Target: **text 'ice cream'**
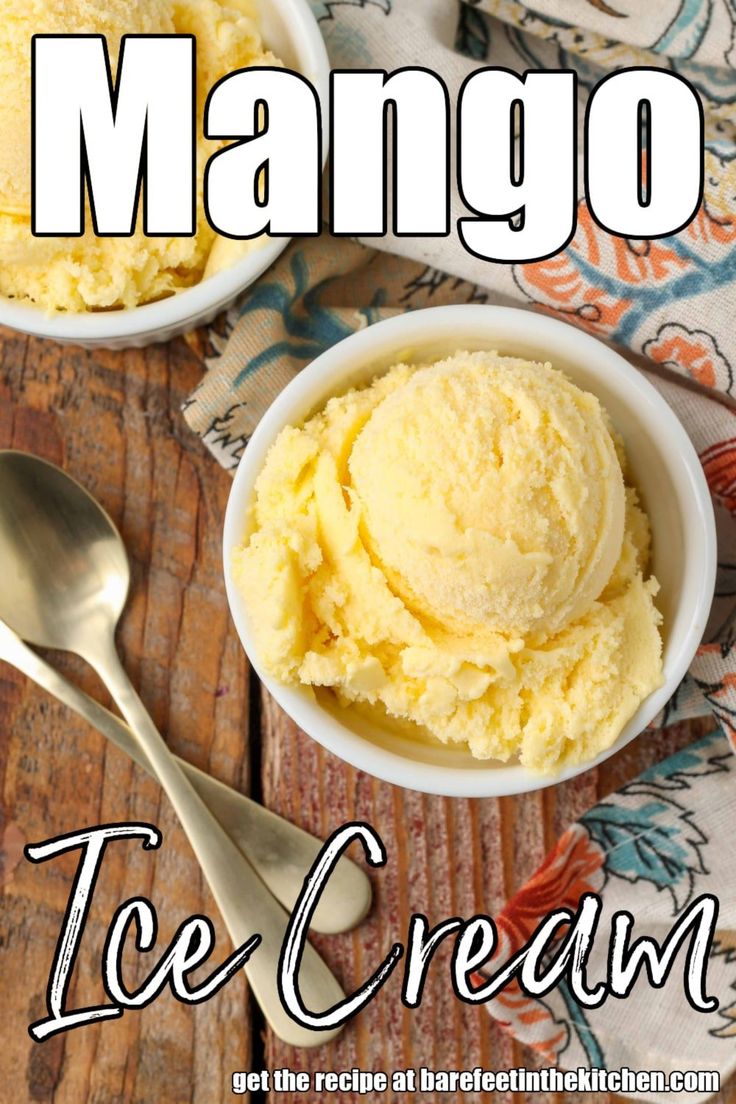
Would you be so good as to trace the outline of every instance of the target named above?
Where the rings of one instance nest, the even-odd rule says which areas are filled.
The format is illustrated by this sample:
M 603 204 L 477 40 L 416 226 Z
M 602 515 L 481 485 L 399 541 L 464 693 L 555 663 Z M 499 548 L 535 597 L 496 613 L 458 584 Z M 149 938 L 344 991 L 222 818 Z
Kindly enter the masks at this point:
M 132 307 L 189 287 L 254 247 L 254 242 L 235 243 L 217 236 L 202 215 L 203 166 L 220 144 L 202 139 L 201 117 L 207 94 L 216 81 L 231 71 L 255 65 L 275 65 L 279 62 L 262 45 L 252 0 L 52 0 L 6 0 L 1 5 L 3 31 L 0 46 L 0 294 L 38 305 L 49 311 Z M 196 36 L 198 133 L 197 160 L 198 203 L 197 232 L 193 237 L 145 237 L 140 221 L 131 237 L 95 237 L 88 211 L 86 232 L 81 238 L 49 238 L 31 236 L 31 39 L 36 34 L 105 34 L 113 73 L 116 69 L 122 34 L 191 34 Z
M 302 427 L 284 428 L 270 451 L 256 486 L 252 536 L 235 555 L 235 575 L 248 607 L 262 663 L 279 680 L 333 688 L 339 698 L 415 724 L 445 743 L 466 744 L 476 758 L 518 758 L 526 766 L 545 771 L 592 758 L 615 740 L 642 700 L 662 683 L 660 617 L 653 602 L 659 584 L 645 576 L 649 554 L 649 523 L 625 477 L 625 458 L 599 401 L 550 366 L 484 352 L 460 353 L 428 366 L 397 365 L 365 388 L 334 398 Z

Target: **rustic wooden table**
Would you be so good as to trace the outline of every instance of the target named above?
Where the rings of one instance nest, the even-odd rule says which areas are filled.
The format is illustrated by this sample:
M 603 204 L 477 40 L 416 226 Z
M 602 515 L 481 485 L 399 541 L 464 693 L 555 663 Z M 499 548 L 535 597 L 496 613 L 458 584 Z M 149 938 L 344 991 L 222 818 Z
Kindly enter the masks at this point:
M 125 663 L 174 751 L 322 837 L 348 819 L 365 819 L 377 828 L 390 851 L 387 867 L 373 876 L 376 903 L 370 919 L 354 935 L 317 940 L 324 956 L 346 983 L 359 981 L 396 937 L 404 939 L 411 911 L 425 912 L 432 923 L 450 916 L 495 911 L 534 870 L 559 832 L 598 798 L 693 737 L 685 727 L 657 743 L 644 737 L 599 769 L 553 789 L 511 800 L 451 801 L 402 791 L 355 772 L 315 745 L 294 727 L 252 679 L 228 615 L 220 566 L 220 532 L 230 481 L 184 424 L 179 405 L 201 377 L 201 363 L 184 342 L 121 354 L 80 351 L 5 333 L 0 340 L 0 446 L 32 451 L 62 465 L 103 503 L 123 532 L 133 566 L 133 593 L 120 635 Z M 142 1012 L 33 1043 L 25 1028 L 44 1014 L 44 995 L 51 961 L 76 866 L 75 854 L 33 867 L 22 858 L 22 845 L 87 826 L 118 821 L 153 821 L 166 835 L 161 850 L 145 852 L 135 843 L 111 844 L 95 893 L 69 996 L 76 1007 L 104 1000 L 99 963 L 111 912 L 125 899 L 143 894 L 158 907 L 161 946 L 184 918 L 199 911 L 213 918 L 223 953 L 228 942 L 191 852 L 157 786 L 84 723 L 4 664 L 0 664 L 0 971 L 4 1044 L 0 1050 L 0 1101 L 66 1104 L 210 1104 L 231 1099 L 231 1071 L 283 1066 L 312 1069 L 510 1067 L 535 1061 L 493 1024 L 483 1010 L 458 1003 L 448 982 L 446 953 L 434 962 L 420 1010 L 404 1010 L 391 983 L 333 1046 L 298 1054 L 267 1034 L 240 975 L 205 1005 L 187 1008 L 166 994 Z M 68 656 L 58 664 L 87 690 L 109 701 L 92 673 Z M 139 955 L 125 956 L 128 985 L 146 974 Z M 719 1104 L 736 1104 L 736 1087 L 729 1086 L 718 1097 Z M 298 1094 L 278 1094 L 278 1101 L 304 1100 Z M 563 1098 L 536 1096 L 540 1104 Z M 341 1104 L 360 1098 L 342 1094 Z

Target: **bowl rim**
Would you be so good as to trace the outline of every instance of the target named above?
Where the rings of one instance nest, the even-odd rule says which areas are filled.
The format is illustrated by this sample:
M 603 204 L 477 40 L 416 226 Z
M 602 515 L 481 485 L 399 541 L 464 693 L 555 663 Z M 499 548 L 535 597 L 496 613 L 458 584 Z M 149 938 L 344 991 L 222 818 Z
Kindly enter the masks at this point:
M 332 346 L 303 369 L 272 402 L 251 437 L 234 478 L 227 505 L 223 536 L 223 564 L 228 602 L 236 629 L 253 669 L 279 705 L 306 734 L 350 765 L 389 783 L 417 791 L 452 797 L 511 796 L 560 784 L 600 764 L 644 731 L 672 696 L 691 663 L 705 630 L 715 587 L 717 548 L 713 503 L 696 450 L 674 411 L 648 380 L 610 345 L 567 322 L 526 309 L 480 303 L 423 308 L 369 325 Z M 341 394 L 350 387 L 349 372 L 361 358 L 372 362 L 412 344 L 428 345 L 457 330 L 472 335 L 474 325 L 478 331 L 496 329 L 498 336 L 534 330 L 534 340 L 542 344 L 547 336 L 567 343 L 571 360 L 593 359 L 598 372 L 616 370 L 637 401 L 649 411 L 646 425 L 656 424 L 658 441 L 669 440 L 665 452 L 668 463 L 674 458 L 691 492 L 692 526 L 698 538 L 688 557 L 698 557 L 697 588 L 691 602 L 693 612 L 673 654 L 669 655 L 663 685 L 645 698 L 616 741 L 593 759 L 550 776 L 538 774 L 516 763 L 484 771 L 416 761 L 371 742 L 350 729 L 320 705 L 308 689 L 281 684 L 262 668 L 249 626 L 246 608 L 233 578 L 231 559 L 234 548 L 242 543 L 245 523 L 255 481 L 271 444 L 282 428 L 308 417 L 310 396 L 314 397 L 313 410 L 325 401 L 324 394 Z
M 192 286 L 160 300 L 130 308 L 54 314 L 34 305 L 0 296 L 0 324 L 35 337 L 71 342 L 100 342 L 140 338 L 161 333 L 165 338 L 173 327 L 185 328 L 188 322 L 195 324 L 206 316 L 212 316 L 229 305 L 238 294 L 258 279 L 276 260 L 292 240 L 290 236 L 274 236 L 267 239 L 232 265 Z M 270 4 L 281 12 L 299 62 L 299 69 L 306 74 L 320 97 L 322 121 L 322 159 L 324 168 L 328 152 L 329 134 L 326 127 L 330 65 L 326 47 L 316 16 L 307 0 L 269 0 Z

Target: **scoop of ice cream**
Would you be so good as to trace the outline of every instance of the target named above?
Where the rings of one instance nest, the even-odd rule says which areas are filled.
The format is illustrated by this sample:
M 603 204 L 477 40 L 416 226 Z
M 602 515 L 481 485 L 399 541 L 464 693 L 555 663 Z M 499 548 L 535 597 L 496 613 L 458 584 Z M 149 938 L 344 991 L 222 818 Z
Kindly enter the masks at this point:
M 624 528 L 624 483 L 615 447 L 598 400 L 549 366 L 477 352 L 459 355 L 416 372 L 410 381 L 378 406 L 356 439 L 349 462 L 351 482 L 361 512 L 366 543 L 395 590 L 411 609 L 461 633 L 484 627 L 507 633 L 553 632 L 588 608 L 604 587 L 620 554 Z
M 330 688 L 341 702 L 450 744 L 466 745 L 477 758 L 518 759 L 528 767 L 546 771 L 592 758 L 615 740 L 642 700 L 662 682 L 656 579 L 646 579 L 650 529 L 633 487 L 625 486 L 624 447 L 616 447 L 600 404 L 547 366 L 483 354 L 460 354 L 440 364 L 419 368 L 399 364 L 364 388 L 336 397 L 301 427 L 285 427 L 272 447 L 257 482 L 250 539 L 234 553 L 233 573 L 247 605 L 261 663 L 280 681 Z
M 251 242 L 230 244 L 210 257 L 218 238 L 207 222 L 202 211 L 202 187 L 205 162 L 221 144 L 202 138 L 201 115 L 208 90 L 222 75 L 247 66 L 277 64 L 275 57 L 263 48 L 251 0 L 74 0 L 68 4 L 62 0 L 7 0 L 1 6 L 4 32 L 0 38 L 0 189 L 0 294 L 37 304 L 50 311 L 134 306 L 174 293 L 235 262 L 255 245 Z M 192 33 L 197 39 L 198 148 L 197 153 L 198 223 L 194 237 L 160 238 L 144 236 L 140 223 L 131 237 L 96 238 L 87 216 L 88 231 L 80 238 L 33 238 L 30 227 L 30 67 L 32 34 L 104 33 L 115 72 L 122 34 Z

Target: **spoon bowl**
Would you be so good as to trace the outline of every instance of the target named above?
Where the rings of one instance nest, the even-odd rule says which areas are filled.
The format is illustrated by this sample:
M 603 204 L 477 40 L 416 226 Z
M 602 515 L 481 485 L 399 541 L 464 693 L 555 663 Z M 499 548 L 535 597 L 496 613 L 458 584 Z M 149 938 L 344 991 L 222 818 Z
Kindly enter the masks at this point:
M 39 646 L 76 652 L 87 658 L 89 648 L 98 645 L 102 635 L 116 625 L 126 603 L 130 581 L 130 569 L 125 549 L 111 519 L 87 491 L 57 467 L 30 454 L 4 449 L 0 453 L 0 565 L 0 607 L 3 617 L 24 640 Z

